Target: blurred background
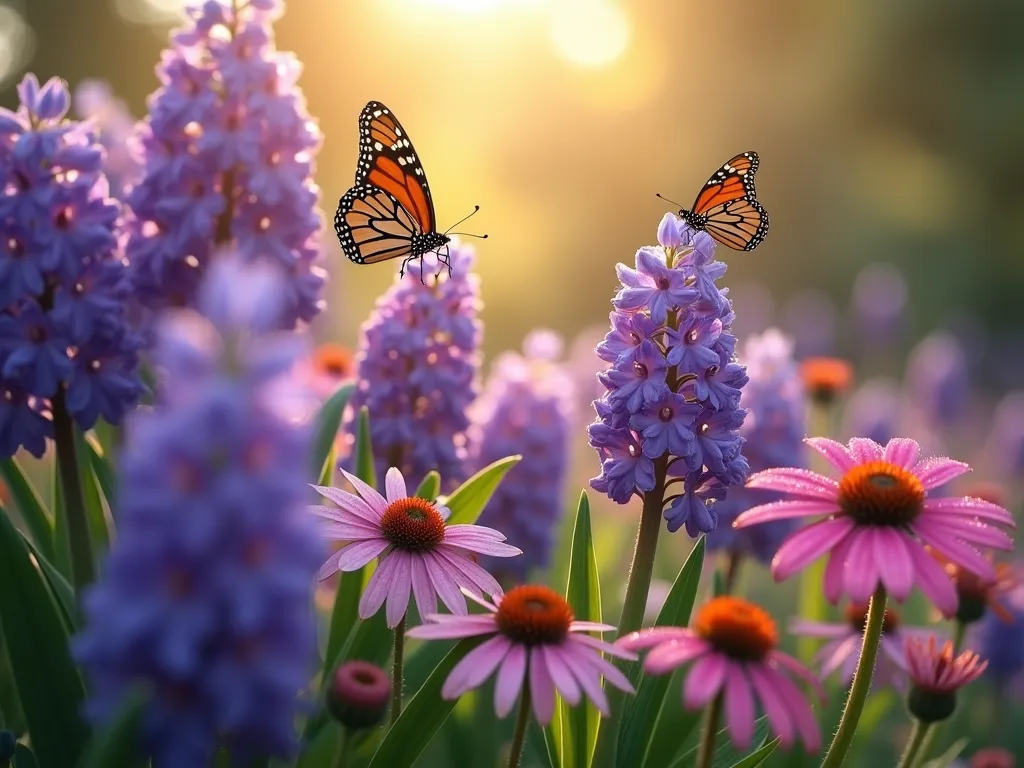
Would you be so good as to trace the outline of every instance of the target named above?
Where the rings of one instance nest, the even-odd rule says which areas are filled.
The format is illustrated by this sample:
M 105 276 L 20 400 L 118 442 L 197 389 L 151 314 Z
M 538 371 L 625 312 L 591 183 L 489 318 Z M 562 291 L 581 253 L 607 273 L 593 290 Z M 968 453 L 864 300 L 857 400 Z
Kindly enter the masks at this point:
M 908 0 L 898 3 L 792 1 L 701 3 L 672 0 L 290 0 L 276 28 L 279 48 L 295 52 L 306 68 L 299 82 L 325 137 L 316 173 L 328 217 L 352 180 L 357 154 L 356 116 L 367 99 L 379 99 L 394 109 L 411 133 L 430 179 L 442 228 L 481 205 L 468 230 L 491 235 L 480 247 L 487 354 L 518 345 L 528 329 L 542 324 L 571 338 L 586 326 L 603 323 L 615 282 L 614 266 L 649 241 L 665 208 L 655 191 L 689 205 L 706 177 L 732 155 L 751 148 L 761 154 L 758 195 L 771 214 L 771 234 L 754 253 L 727 253 L 740 337 L 774 322 L 797 336 L 799 351 L 855 357 L 863 346 L 877 341 L 856 314 L 860 304 L 896 304 L 900 321 L 884 331 L 891 355 L 900 360 L 918 339 L 935 328 L 948 328 L 966 347 L 976 384 L 992 394 L 1024 383 L 1024 326 L 1017 295 L 1024 287 L 1024 253 L 1017 223 L 1024 214 L 1024 150 L 1018 138 L 1024 113 L 1024 57 L 1019 44 L 1024 5 L 1008 0 L 971 4 L 950 0 Z M 90 77 L 106 80 L 136 118 L 158 84 L 152 69 L 181 11 L 182 0 L 0 0 L 0 104 L 14 106 L 14 85 L 24 70 L 67 78 L 73 87 Z M 330 232 L 323 242 L 332 267 L 331 316 L 317 332 L 352 345 L 375 298 L 392 279 L 391 270 L 346 264 Z M 866 265 L 889 265 L 863 276 Z

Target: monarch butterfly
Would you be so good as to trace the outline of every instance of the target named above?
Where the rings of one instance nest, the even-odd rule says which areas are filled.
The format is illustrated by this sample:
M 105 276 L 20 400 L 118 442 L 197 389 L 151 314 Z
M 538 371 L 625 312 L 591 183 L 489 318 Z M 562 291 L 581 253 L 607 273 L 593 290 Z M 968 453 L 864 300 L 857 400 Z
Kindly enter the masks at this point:
M 446 246 L 450 241 L 448 234 L 435 231 L 435 212 L 425 173 L 407 133 L 393 113 L 379 101 L 369 101 L 359 116 L 360 152 L 354 186 L 340 199 L 334 221 L 335 230 L 345 255 L 356 264 L 370 264 L 397 258 L 403 258 L 400 274 L 404 276 L 408 261 Z M 438 254 L 439 262 L 452 270 L 447 254 Z
M 694 229 L 706 231 L 717 241 L 736 250 L 753 250 L 762 242 L 769 228 L 768 212 L 756 201 L 754 177 L 759 167 L 759 156 L 754 152 L 745 152 L 730 159 L 707 181 L 698 194 L 691 210 L 680 209 L 677 214 Z

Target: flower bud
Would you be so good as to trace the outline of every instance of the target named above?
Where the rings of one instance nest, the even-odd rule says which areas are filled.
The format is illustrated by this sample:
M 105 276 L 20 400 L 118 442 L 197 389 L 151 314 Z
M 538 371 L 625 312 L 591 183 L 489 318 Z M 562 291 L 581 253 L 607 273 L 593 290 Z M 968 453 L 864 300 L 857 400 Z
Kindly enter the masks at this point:
M 380 667 L 364 661 L 354 660 L 340 665 L 332 675 L 326 695 L 326 707 L 333 718 L 346 727 L 353 729 L 369 728 L 380 722 L 387 710 L 390 692 L 390 678 Z

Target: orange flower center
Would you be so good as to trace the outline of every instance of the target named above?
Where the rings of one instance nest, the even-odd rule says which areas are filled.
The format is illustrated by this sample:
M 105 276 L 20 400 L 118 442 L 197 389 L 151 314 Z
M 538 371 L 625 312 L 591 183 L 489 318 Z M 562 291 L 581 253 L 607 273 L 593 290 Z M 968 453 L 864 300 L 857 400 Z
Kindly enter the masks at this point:
M 496 615 L 497 624 L 502 633 L 514 641 L 528 645 L 559 644 L 565 639 L 574 617 L 572 610 L 564 598 L 554 591 L 544 586 L 524 585 L 512 589 L 504 595 Z
M 868 607 L 866 604 L 849 604 L 845 610 L 845 617 L 848 623 L 859 632 L 863 632 L 866 626 L 867 621 Z M 897 630 L 900 624 L 900 619 L 899 615 L 896 611 L 887 608 L 884 612 L 883 625 L 883 634 L 889 633 Z
M 925 496 L 925 491 L 919 479 L 907 470 L 882 459 L 854 467 L 840 480 L 838 499 L 840 508 L 860 525 L 903 527 L 913 521 L 921 511 Z
M 353 368 L 353 360 L 350 351 L 341 345 L 328 343 L 318 347 L 314 354 L 313 360 L 314 368 L 318 371 L 334 378 L 343 378 L 351 375 Z
M 699 609 L 693 624 L 695 632 L 718 650 L 738 660 L 747 661 L 761 661 L 778 643 L 778 632 L 774 621 L 768 613 L 755 604 L 730 596 L 721 596 L 708 601 Z
M 416 497 L 408 497 L 397 500 L 389 505 L 382 516 L 380 525 L 383 533 L 395 547 L 406 551 L 419 552 L 432 551 L 444 538 L 445 524 L 432 502 Z
M 828 403 L 844 392 L 850 385 L 852 378 L 852 369 L 849 363 L 840 359 L 821 357 L 814 357 L 805 359 L 801 365 L 801 375 L 806 389 L 812 398 L 820 402 Z

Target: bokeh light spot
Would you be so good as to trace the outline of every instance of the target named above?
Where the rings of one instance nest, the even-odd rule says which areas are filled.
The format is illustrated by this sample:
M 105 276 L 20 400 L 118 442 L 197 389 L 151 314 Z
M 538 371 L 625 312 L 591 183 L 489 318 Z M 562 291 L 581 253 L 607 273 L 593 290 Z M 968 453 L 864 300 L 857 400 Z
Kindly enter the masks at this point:
M 566 0 L 558 3 L 552 11 L 550 33 L 554 44 L 559 54 L 570 62 L 583 66 L 598 67 L 607 65 L 619 58 L 626 50 L 629 45 L 631 30 L 628 16 L 621 7 L 607 0 Z

